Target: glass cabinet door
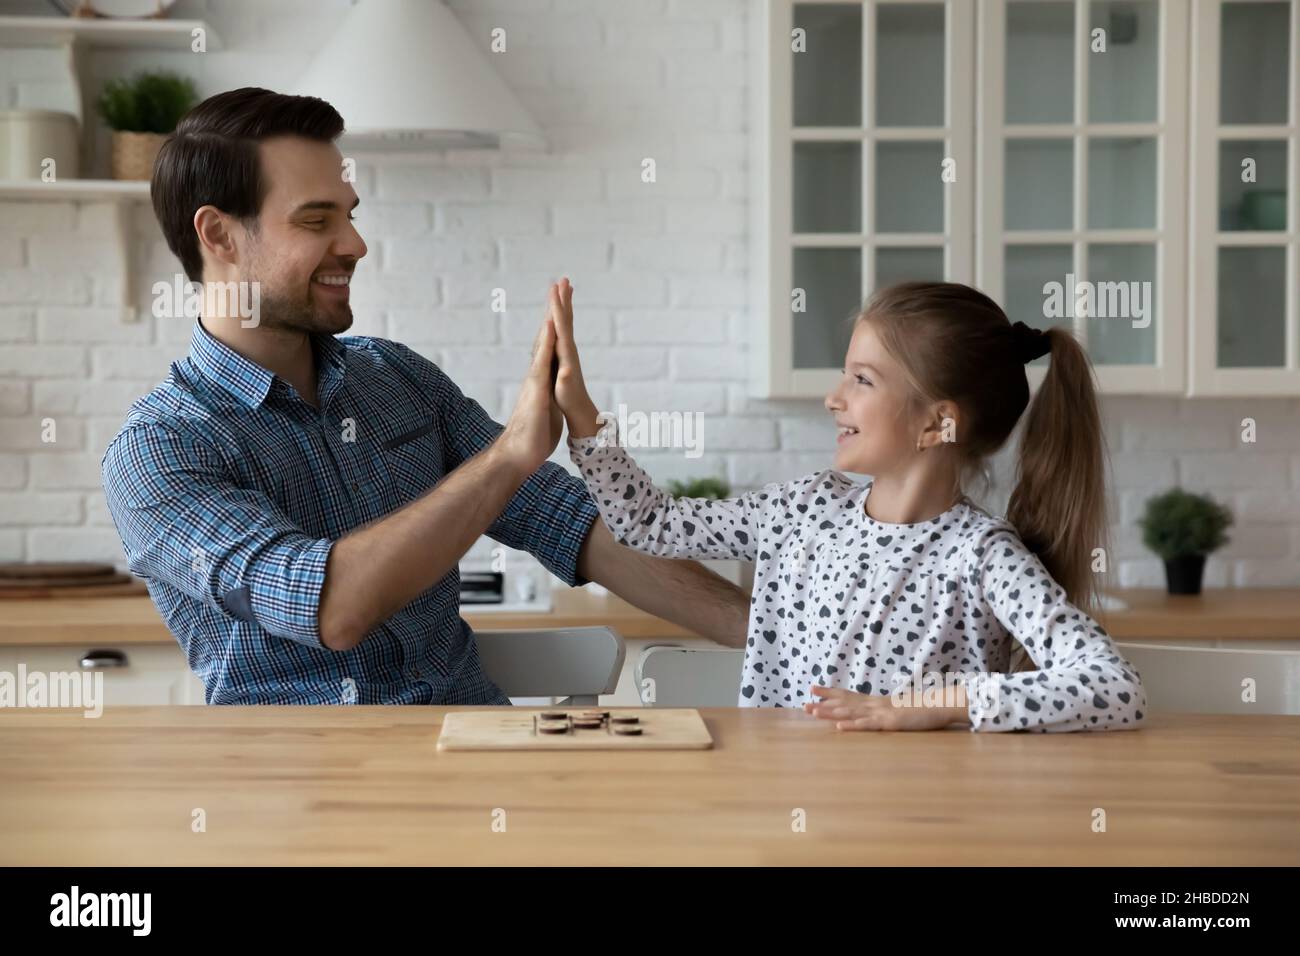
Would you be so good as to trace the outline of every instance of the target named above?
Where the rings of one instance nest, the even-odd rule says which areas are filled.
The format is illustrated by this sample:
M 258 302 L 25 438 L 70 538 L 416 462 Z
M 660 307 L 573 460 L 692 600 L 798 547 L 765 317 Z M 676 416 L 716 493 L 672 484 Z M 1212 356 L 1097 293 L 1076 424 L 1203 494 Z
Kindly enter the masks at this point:
M 1006 308 L 1010 318 L 1038 328 L 1068 326 L 1088 349 L 1104 389 L 1120 392 L 1181 391 L 1184 386 L 1184 300 L 1182 263 L 1185 252 L 1185 69 L 1186 5 L 1172 0 L 981 0 L 984 43 L 980 50 L 981 152 L 980 285 Z
M 854 318 L 874 288 L 911 279 L 973 281 L 974 111 L 972 84 L 975 35 L 974 5 L 965 0 L 775 0 L 769 5 L 768 90 L 774 101 L 769 120 L 771 208 L 765 258 L 756 263 L 772 274 L 763 287 L 774 323 L 758 386 L 771 395 L 821 395 L 839 376 Z
M 1192 362 L 1192 391 L 1199 394 L 1293 394 L 1300 385 L 1300 290 L 1298 204 L 1295 188 L 1300 181 L 1298 118 L 1300 91 L 1300 5 L 1294 0 L 1202 0 L 1196 11 L 1193 71 L 1193 144 L 1197 159 L 1192 192 L 1196 212 Z

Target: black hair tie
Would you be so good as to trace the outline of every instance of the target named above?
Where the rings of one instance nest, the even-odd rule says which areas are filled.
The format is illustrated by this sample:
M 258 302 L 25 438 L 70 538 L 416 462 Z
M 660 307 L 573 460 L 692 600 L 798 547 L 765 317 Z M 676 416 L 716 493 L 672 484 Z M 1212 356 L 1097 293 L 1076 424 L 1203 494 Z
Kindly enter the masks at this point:
M 1051 350 L 1051 338 L 1047 332 L 1029 326 L 1022 322 L 1018 321 L 1011 326 L 1015 352 L 1023 365 L 1033 360 L 1047 355 Z

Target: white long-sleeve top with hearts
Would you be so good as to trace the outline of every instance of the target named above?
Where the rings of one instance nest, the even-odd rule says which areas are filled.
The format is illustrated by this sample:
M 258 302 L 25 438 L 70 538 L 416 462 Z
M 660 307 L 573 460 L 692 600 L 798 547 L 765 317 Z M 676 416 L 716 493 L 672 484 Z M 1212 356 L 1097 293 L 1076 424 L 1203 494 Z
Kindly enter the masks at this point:
M 810 688 L 817 683 L 881 696 L 934 679 L 965 684 L 972 731 L 1060 731 L 1130 729 L 1142 723 L 1146 702 L 1139 676 L 1092 618 L 1074 606 L 1008 522 L 991 516 L 965 499 L 936 518 L 909 525 L 874 521 L 864 509 L 872 482 L 855 482 L 837 471 L 825 471 L 725 500 L 673 497 L 657 487 L 619 444 L 616 423 L 610 421 L 599 435 L 568 441 L 569 449 L 608 528 L 619 542 L 651 555 L 678 558 L 738 558 L 756 563 L 739 706 L 792 707 L 813 699 Z M 1023 645 L 1039 670 L 1007 673 L 1013 637 Z M 978 693 L 964 678 L 976 674 Z

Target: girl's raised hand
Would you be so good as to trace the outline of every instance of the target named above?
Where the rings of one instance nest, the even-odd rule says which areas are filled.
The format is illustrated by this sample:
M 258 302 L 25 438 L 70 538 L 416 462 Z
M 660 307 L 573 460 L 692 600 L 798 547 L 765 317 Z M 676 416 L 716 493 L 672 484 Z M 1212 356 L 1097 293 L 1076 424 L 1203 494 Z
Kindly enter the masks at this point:
M 557 445 L 562 433 L 562 415 L 554 400 L 551 377 L 555 355 L 556 336 L 551 314 L 546 314 L 543 319 L 534 343 L 528 370 L 521 384 L 514 409 L 498 439 L 509 459 L 521 468 L 524 474 L 531 474 L 545 461 Z M 552 285 L 552 297 L 556 293 Z
M 599 430 L 598 411 L 586 388 L 574 335 L 572 300 L 573 289 L 567 278 L 552 286 L 550 294 L 550 318 L 555 329 L 557 366 L 554 389 L 556 403 L 564 414 L 571 437 L 580 438 L 596 435 Z
M 804 707 L 805 712 L 821 719 L 834 720 L 837 730 L 939 730 L 957 722 L 969 722 L 968 712 L 965 707 L 896 706 L 890 696 L 869 695 L 843 689 L 816 685 L 811 688 L 812 694 L 824 699 L 806 703 Z

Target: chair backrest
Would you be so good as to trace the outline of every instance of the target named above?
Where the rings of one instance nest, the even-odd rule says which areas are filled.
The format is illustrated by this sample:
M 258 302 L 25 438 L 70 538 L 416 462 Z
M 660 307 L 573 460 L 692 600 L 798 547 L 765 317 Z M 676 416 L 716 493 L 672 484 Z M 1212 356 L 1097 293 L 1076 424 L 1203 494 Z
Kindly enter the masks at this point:
M 609 627 L 596 626 L 556 629 L 501 631 L 475 631 L 475 639 L 484 672 L 509 697 L 569 697 L 573 704 L 596 705 L 598 695 L 614 693 L 625 658 L 624 639 Z
M 1140 674 L 1150 712 L 1221 714 L 1300 714 L 1300 651 L 1264 650 L 1118 643 L 1116 647 Z M 1248 686 L 1252 688 L 1254 701 L 1243 700 Z
M 743 651 L 723 648 L 693 649 L 667 645 L 651 645 L 641 652 L 634 671 L 637 689 L 646 705 L 660 707 L 734 707 L 738 705 L 744 655 Z M 646 685 L 647 679 L 654 682 Z

